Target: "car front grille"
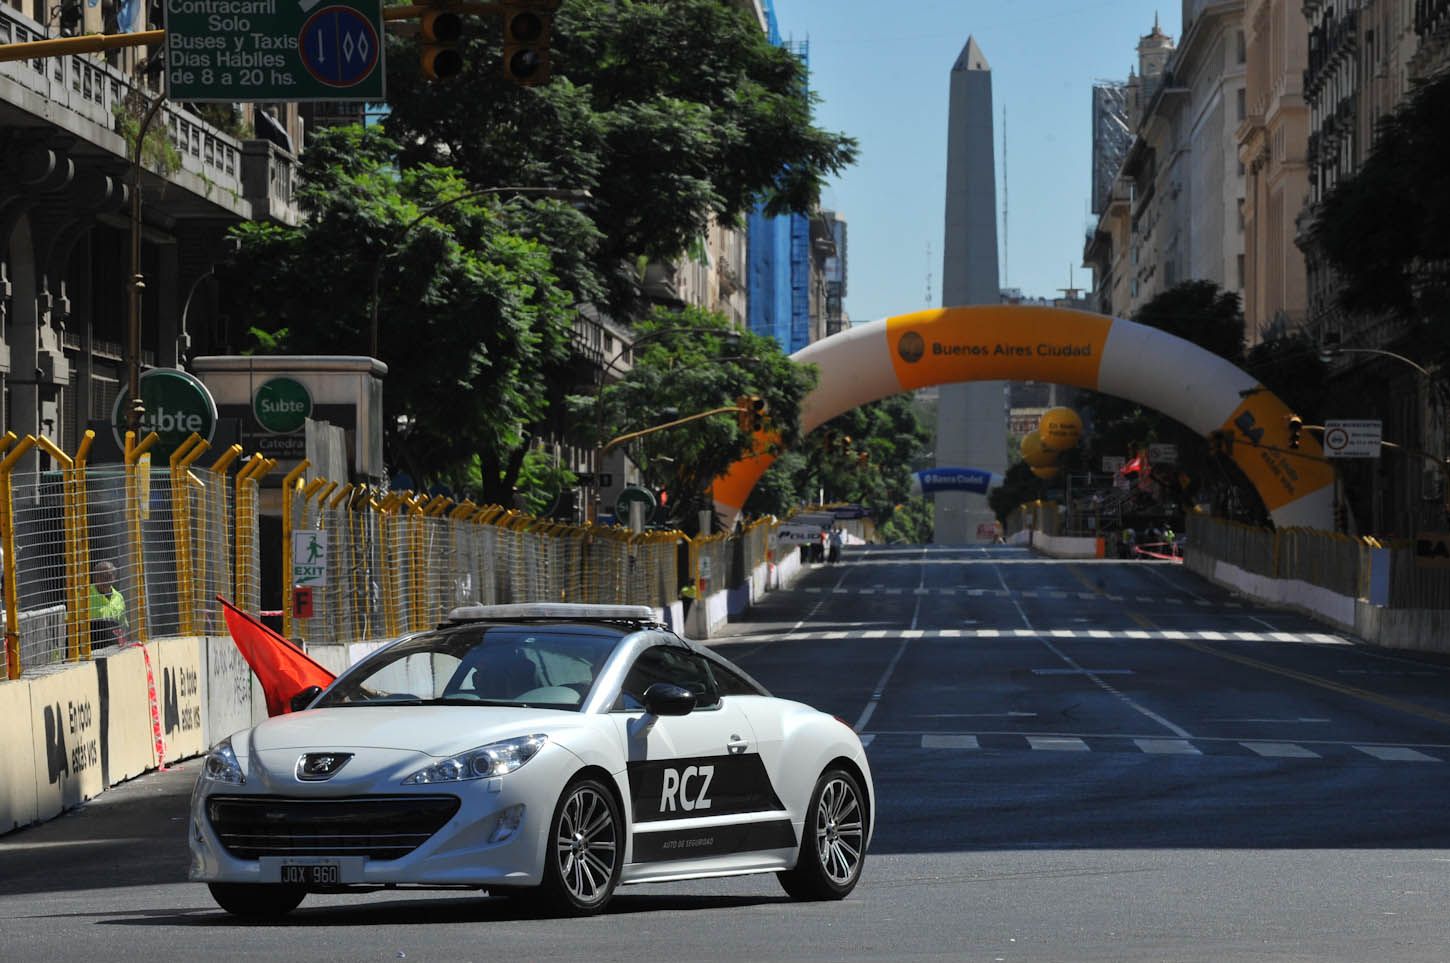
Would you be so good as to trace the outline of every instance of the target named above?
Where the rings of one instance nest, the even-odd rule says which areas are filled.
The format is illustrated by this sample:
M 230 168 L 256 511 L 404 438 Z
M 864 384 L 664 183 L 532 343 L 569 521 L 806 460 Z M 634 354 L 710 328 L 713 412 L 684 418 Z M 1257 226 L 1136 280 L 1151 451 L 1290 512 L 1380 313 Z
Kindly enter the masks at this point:
M 233 797 L 219 796 L 207 800 L 207 819 L 230 855 L 246 860 L 269 856 L 364 856 L 374 860 L 395 860 L 414 851 L 449 821 L 461 804 L 454 796 L 389 796 L 313 799 L 261 796 Z

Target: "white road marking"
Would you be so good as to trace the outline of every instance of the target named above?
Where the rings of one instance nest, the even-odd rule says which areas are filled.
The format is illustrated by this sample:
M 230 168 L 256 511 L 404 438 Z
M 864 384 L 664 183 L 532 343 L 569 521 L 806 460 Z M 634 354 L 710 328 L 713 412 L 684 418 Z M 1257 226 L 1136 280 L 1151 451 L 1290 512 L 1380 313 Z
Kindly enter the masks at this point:
M 863 595 L 872 595 L 876 594 L 876 589 L 861 589 L 858 594 Z
M 1152 754 L 1177 754 L 1202 755 L 1201 751 L 1190 744 L 1187 740 L 1171 739 L 1134 739 L 1134 743 L 1145 753 Z
M 908 639 L 920 638 L 927 633 L 923 630 L 912 629 L 903 631 L 901 634 L 903 638 Z
M 939 633 L 942 638 L 960 638 L 963 634 L 962 630 L 956 629 L 946 629 Z
M 1299 717 L 1295 718 L 1216 718 L 1206 719 L 1205 722 L 1224 723 L 1261 724 L 1326 724 L 1331 722 L 1329 718 L 1306 717 Z
M 1040 668 L 1031 670 L 1034 675 L 1047 676 L 1087 675 L 1091 676 L 1114 675 L 1133 675 L 1135 671 L 1128 669 L 1096 669 L 1074 668 Z
M 884 594 L 890 595 L 894 595 L 898 596 L 903 594 L 903 590 L 898 588 L 891 589 L 887 589 Z
M 1091 750 L 1082 739 L 1066 737 L 1031 736 L 1025 737 L 1033 750 L 1086 752 Z
M 1320 758 L 1318 754 L 1299 745 L 1291 743 L 1263 742 L 1243 742 L 1239 743 L 1262 757 L 1289 758 Z
M 1431 762 L 1442 762 L 1439 758 L 1405 747 L 1355 745 L 1354 748 L 1375 758 L 1386 761 Z
M 926 749 L 938 748 L 965 749 L 975 750 L 980 748 L 977 736 L 948 734 L 926 734 L 921 737 L 921 748 Z
M 888 634 L 886 630 L 871 630 L 863 633 L 860 637 L 864 639 L 874 639 L 883 638 Z
M 1091 673 L 1084 673 L 1092 682 L 1136 711 L 1152 720 L 1182 738 L 1192 738 L 1191 733 L 1162 716 L 1143 706 L 1119 691 L 1100 677 Z M 1047 639 L 1043 638 L 1041 642 L 1055 655 L 1070 667 L 1081 669 L 1077 662 Z M 1020 604 L 1013 601 L 1022 622 L 1031 630 L 1031 623 Z M 1003 589 L 1008 589 L 1000 568 L 994 567 L 994 571 Z
M 1347 646 L 1353 644 L 1339 636 L 1320 633 L 1312 633 L 1305 636 L 1310 640 L 1324 644 L 1343 645 Z
M 874 740 L 875 736 L 874 734 L 865 734 L 860 736 L 860 740 L 863 748 L 869 747 Z
M 889 681 L 911 640 L 910 634 L 903 634 L 902 641 L 873 690 L 870 700 L 863 710 L 854 728 L 859 733 L 864 729 L 880 702 Z M 918 593 L 909 631 L 913 632 L 917 629 L 923 597 Z M 927 548 L 922 548 L 921 553 L 920 573 L 918 590 L 924 587 L 926 571 L 925 559 L 927 555 Z

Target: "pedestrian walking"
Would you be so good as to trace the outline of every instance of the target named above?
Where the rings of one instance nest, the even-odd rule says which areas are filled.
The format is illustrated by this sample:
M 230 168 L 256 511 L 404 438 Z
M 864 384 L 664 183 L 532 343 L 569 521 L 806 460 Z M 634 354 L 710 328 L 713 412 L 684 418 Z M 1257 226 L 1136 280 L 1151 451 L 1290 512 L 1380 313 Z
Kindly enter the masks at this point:
M 835 564 L 840 561 L 843 542 L 843 534 L 840 528 L 834 526 L 830 531 L 828 539 L 828 563 Z

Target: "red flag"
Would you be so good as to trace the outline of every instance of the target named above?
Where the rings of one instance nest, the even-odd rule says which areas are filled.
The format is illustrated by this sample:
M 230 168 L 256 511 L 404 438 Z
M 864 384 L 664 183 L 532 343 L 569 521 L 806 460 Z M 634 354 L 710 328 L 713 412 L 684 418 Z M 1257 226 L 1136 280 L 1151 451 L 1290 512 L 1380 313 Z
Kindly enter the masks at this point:
M 310 686 L 327 687 L 333 680 L 335 675 L 314 661 L 286 639 L 221 597 L 216 596 L 223 606 L 224 617 L 233 640 L 257 677 L 264 691 L 269 717 L 291 712 L 290 701 L 293 696 Z

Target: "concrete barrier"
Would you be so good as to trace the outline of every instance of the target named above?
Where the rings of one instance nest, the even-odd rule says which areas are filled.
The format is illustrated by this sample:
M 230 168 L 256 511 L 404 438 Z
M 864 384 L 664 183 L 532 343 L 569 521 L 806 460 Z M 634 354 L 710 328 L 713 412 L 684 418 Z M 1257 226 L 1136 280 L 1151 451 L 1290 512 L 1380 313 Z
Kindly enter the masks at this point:
M 252 703 L 252 674 L 248 665 L 230 637 L 210 637 L 205 640 L 205 692 L 203 726 L 203 741 L 209 747 L 222 739 L 251 725 Z
M 160 676 L 161 694 L 161 710 L 166 756 L 165 763 L 200 755 L 207 749 L 204 728 L 204 676 L 202 662 L 204 640 L 193 638 L 160 640 L 147 645 L 154 652 L 153 665 Z
M 146 651 L 139 646 L 132 646 L 97 659 L 95 663 L 101 702 L 100 742 L 102 754 L 102 773 L 104 784 L 110 786 L 135 777 L 157 765 L 145 660 Z M 157 672 L 155 680 L 159 711 L 161 693 L 161 677 Z M 156 656 L 152 654 L 152 664 L 155 669 Z
M 1031 544 L 1033 548 L 1051 557 L 1069 559 L 1101 558 L 1104 553 L 1101 539 L 1093 537 L 1053 536 L 1035 530 L 1031 535 Z
M 0 718 L 5 722 L 0 728 L 0 834 L 39 820 L 33 727 L 32 722 L 30 684 L 28 680 L 0 682 Z
M 94 662 L 68 666 L 29 680 L 31 741 L 38 819 L 46 819 L 98 795 L 105 787 L 102 777 L 100 741 L 100 697 L 96 667 Z

